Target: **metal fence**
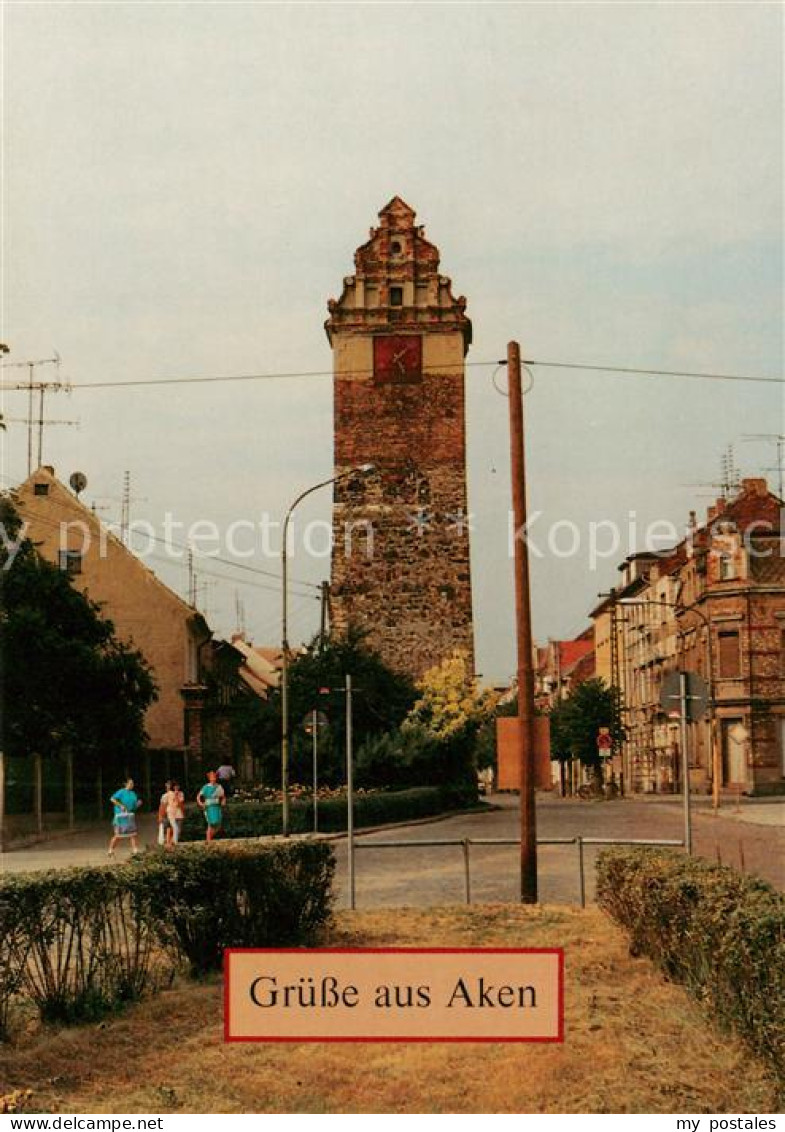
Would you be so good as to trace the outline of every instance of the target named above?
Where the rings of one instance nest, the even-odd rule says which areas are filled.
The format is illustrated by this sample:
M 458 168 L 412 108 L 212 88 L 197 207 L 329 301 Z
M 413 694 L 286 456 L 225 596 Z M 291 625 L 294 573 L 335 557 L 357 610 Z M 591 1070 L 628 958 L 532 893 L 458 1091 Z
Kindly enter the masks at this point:
M 521 846 L 520 838 L 486 838 L 480 837 L 443 839 L 365 841 L 356 839 L 351 830 L 348 841 L 348 871 L 349 905 L 352 910 L 356 907 L 355 874 L 355 854 L 357 850 L 402 849 L 448 847 L 460 847 L 463 852 L 465 901 L 471 905 L 471 869 L 470 846 Z M 569 838 L 537 838 L 537 845 L 578 845 L 577 858 L 580 904 L 583 909 L 586 905 L 585 846 L 628 845 L 685 848 L 685 840 L 604 838 L 576 836 Z

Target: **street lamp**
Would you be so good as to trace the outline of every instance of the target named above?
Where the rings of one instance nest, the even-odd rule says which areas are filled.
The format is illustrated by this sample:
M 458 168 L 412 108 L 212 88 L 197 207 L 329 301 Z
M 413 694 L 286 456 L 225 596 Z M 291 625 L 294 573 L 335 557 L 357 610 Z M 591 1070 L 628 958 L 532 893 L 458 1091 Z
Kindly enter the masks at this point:
M 375 466 L 367 463 L 348 470 L 314 485 L 299 494 L 290 506 L 285 516 L 282 529 L 282 651 L 281 674 L 281 703 L 282 719 L 281 742 L 282 766 L 282 834 L 289 837 L 289 716 L 288 693 L 288 655 L 289 651 L 288 632 L 288 564 L 287 545 L 289 524 L 295 508 L 308 496 L 320 489 L 357 474 L 367 474 L 373 471 Z

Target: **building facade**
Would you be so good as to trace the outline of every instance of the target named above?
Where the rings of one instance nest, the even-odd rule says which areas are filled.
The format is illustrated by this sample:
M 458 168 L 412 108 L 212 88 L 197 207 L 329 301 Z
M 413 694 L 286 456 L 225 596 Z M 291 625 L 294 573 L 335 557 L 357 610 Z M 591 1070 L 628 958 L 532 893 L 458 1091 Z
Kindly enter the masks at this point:
M 548 712 L 561 700 L 565 699 L 576 686 L 596 675 L 593 626 L 592 625 L 572 640 L 560 640 L 550 639 L 546 645 L 537 647 L 535 651 L 535 708 L 542 712 Z
M 752 793 L 785 791 L 785 547 L 782 524 L 782 502 L 768 490 L 764 479 L 745 479 L 732 498 L 716 500 L 703 525 L 692 524 L 688 537 L 666 554 L 634 556 L 621 565 L 621 583 L 593 612 L 595 631 L 604 641 L 597 655 L 610 656 L 608 623 L 612 606 L 618 634 L 618 664 L 608 672 L 621 693 L 626 739 L 622 755 L 625 783 L 636 792 L 672 792 L 681 789 L 681 734 L 677 706 L 660 702 L 664 677 L 680 670 L 697 673 L 705 683 L 709 699 L 703 716 L 687 725 L 687 749 L 691 788 L 699 791 L 724 790 Z
M 379 224 L 355 254 L 355 273 L 345 278 L 340 299 L 330 301 L 326 329 L 334 357 L 335 476 L 333 519 L 334 531 L 330 608 L 332 631 L 342 634 L 354 624 L 368 632 L 370 642 L 390 665 L 418 677 L 458 648 L 468 651 L 473 665 L 472 598 L 466 484 L 464 387 L 464 359 L 471 340 L 471 324 L 465 312 L 466 299 L 453 297 L 450 280 L 439 272 L 439 252 L 415 221 L 415 212 L 397 196 L 379 213 Z M 353 477 L 351 470 L 368 463 L 375 467 L 371 474 Z
M 139 650 L 152 668 L 158 688 L 158 698 L 146 712 L 145 723 L 150 750 L 182 752 L 187 741 L 184 731 L 184 698 L 196 693 L 202 684 L 200 672 L 212 634 L 200 613 L 161 582 L 154 573 L 97 519 L 96 515 L 46 466 L 38 469 L 16 490 L 15 503 L 27 527 L 25 532 L 42 557 L 68 571 L 76 587 L 101 606 L 103 614 L 113 622 L 118 638 Z

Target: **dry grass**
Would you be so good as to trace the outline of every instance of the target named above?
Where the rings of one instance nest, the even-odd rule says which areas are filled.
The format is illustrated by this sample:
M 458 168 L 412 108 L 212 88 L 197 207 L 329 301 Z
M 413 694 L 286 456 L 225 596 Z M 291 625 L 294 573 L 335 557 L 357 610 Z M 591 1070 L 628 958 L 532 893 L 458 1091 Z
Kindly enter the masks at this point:
M 222 1043 L 221 983 L 183 984 L 103 1025 L 30 1034 L 14 1048 L 0 1050 L 0 1092 L 33 1087 L 32 1111 L 164 1113 L 177 1112 L 301 1113 L 708 1112 L 777 1112 L 776 1085 L 763 1066 L 738 1041 L 715 1031 L 682 989 L 666 983 L 645 959 L 630 959 L 623 935 L 599 911 L 488 905 L 456 908 L 386 910 L 339 914 L 327 942 L 335 945 L 564 946 L 566 954 L 566 1041 L 564 1045 L 230 1045 Z

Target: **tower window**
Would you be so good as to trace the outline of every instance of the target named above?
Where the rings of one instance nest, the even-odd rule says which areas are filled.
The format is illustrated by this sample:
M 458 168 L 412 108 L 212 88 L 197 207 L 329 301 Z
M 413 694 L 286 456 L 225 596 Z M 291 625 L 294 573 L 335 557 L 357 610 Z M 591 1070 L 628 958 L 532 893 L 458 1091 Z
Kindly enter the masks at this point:
M 403 306 L 403 287 L 390 287 L 390 306 Z

